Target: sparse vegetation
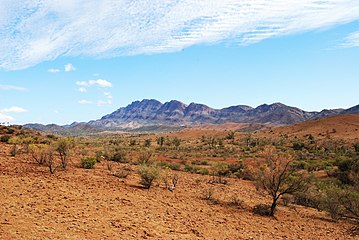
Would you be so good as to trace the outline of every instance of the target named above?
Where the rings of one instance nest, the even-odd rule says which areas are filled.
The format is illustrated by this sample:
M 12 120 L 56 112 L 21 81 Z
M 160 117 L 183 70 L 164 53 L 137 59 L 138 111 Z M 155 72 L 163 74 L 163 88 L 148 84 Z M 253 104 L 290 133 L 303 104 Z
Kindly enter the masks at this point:
M 253 213 L 254 213 L 261 216 L 273 216 L 272 213 L 271 205 L 263 204 L 259 204 L 255 205 L 253 209 Z
M 138 170 L 138 173 L 140 177 L 140 183 L 144 188 L 149 189 L 152 185 L 155 180 L 159 178 L 160 174 L 160 172 L 159 168 L 154 165 L 141 165 Z
M 96 158 L 92 157 L 86 157 L 82 159 L 81 162 L 81 167 L 86 169 L 90 169 L 94 168 L 96 163 L 97 163 Z
M 281 211 L 291 212 L 292 207 L 299 211 L 301 207 L 295 208 L 297 204 L 327 212 L 327 217 L 337 222 L 358 223 L 359 207 L 358 181 L 359 177 L 359 158 L 357 143 L 330 138 L 331 130 L 321 138 L 314 134 L 295 137 L 291 137 L 283 133 L 278 139 L 261 137 L 255 134 L 225 131 L 189 137 L 181 133 L 169 133 L 165 135 L 137 134 L 81 137 L 74 139 L 51 136 L 22 134 L 16 129 L 13 135 L 1 132 L 0 143 L 6 146 L 6 156 L 13 156 L 12 161 L 27 159 L 32 162 L 31 168 L 46 169 L 52 174 L 66 178 L 73 174 L 72 167 L 78 166 L 89 169 L 96 167 L 96 171 L 88 171 L 86 177 L 103 175 L 106 187 L 115 187 L 114 192 L 126 191 L 140 184 L 144 189 L 150 189 L 149 195 L 173 194 L 176 198 L 188 193 L 207 201 L 209 208 L 218 208 L 213 204 L 219 204 L 220 208 L 227 207 L 236 214 L 256 214 L 264 216 L 276 216 L 277 206 L 282 203 Z M 254 186 L 264 195 L 257 201 Z M 127 204 L 124 196 L 117 201 Z M 66 172 L 57 171 L 61 169 L 70 169 Z M 178 203 L 189 201 L 182 198 Z M 154 185 L 160 187 L 151 190 Z M 243 181 L 238 179 L 244 179 L 253 181 Z M 341 132 L 338 127 L 336 134 Z M 16 152 L 12 152 L 16 146 Z M 268 133 L 274 135 L 273 131 Z M 190 174 L 200 174 L 204 176 Z

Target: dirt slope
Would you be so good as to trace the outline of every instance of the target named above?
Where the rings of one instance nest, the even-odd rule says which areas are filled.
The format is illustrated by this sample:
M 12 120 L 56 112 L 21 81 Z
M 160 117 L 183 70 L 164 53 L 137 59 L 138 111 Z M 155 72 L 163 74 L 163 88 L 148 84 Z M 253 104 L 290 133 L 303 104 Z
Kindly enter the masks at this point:
M 295 136 L 302 137 L 311 134 L 316 138 L 324 138 L 328 136 L 332 138 L 339 138 L 347 140 L 352 140 L 359 139 L 359 115 L 339 115 L 323 119 L 308 121 L 293 125 L 289 126 L 280 127 L 276 128 L 271 131 L 263 131 L 261 134 L 272 136 L 281 135 L 287 134 L 289 136 Z
M 335 223 L 329 221 L 325 213 L 299 206 L 291 207 L 279 206 L 277 220 L 270 218 L 253 215 L 251 209 L 255 204 L 269 202 L 267 197 L 259 195 L 251 182 L 231 179 L 229 185 L 212 185 L 208 183 L 209 177 L 179 172 L 180 182 L 175 192 L 169 192 L 161 184 L 149 190 L 142 189 L 138 184 L 138 177 L 134 174 L 124 181 L 109 175 L 103 163 L 98 164 L 95 169 L 87 170 L 76 167 L 76 158 L 69 170 L 50 175 L 45 167 L 37 166 L 25 155 L 8 157 L 9 145 L 0 144 L 0 239 L 230 239 L 356 239 L 348 234 L 351 225 L 343 222 Z M 214 188 L 219 204 L 212 204 L 200 198 L 203 189 Z M 244 201 L 244 209 L 227 205 L 234 193 Z

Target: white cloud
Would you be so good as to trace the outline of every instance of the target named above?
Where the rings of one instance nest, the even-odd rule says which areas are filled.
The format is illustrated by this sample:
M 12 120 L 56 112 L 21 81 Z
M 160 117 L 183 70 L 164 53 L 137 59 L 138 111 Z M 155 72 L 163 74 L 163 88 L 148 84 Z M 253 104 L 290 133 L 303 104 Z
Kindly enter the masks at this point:
M 103 88 L 107 88 L 112 87 L 112 83 L 106 80 L 102 79 L 97 79 L 99 80 L 80 81 L 77 81 L 75 85 L 80 86 L 79 89 L 80 92 L 87 92 L 87 88 L 90 87 L 95 86 Z M 106 100 L 99 100 L 95 101 L 83 100 L 78 101 L 79 104 L 92 104 L 100 106 L 107 105 L 111 105 L 112 103 L 112 96 L 111 92 L 105 91 L 107 92 L 103 92 L 103 93 L 106 98 Z
M 13 90 L 14 91 L 27 91 L 27 89 L 23 87 L 14 86 L 12 85 L 0 85 L 0 90 L 4 90 L 9 91 Z
M 93 102 L 91 101 L 85 100 L 81 100 L 77 102 L 80 104 L 93 104 Z
M 101 106 L 106 105 L 110 105 L 112 104 L 112 100 L 108 99 L 109 100 L 99 100 L 95 101 L 83 100 L 78 101 L 79 104 L 91 104 Z
M 54 73 L 56 73 L 61 71 L 59 69 L 51 68 L 47 70 L 49 71 L 47 72 Z
M 95 103 L 99 106 L 108 105 L 112 105 L 112 100 L 108 99 L 110 100 L 102 101 L 104 100 L 99 100 Z
M 27 112 L 27 110 L 23 108 L 15 106 L 13 106 L 9 108 L 0 109 L 0 113 L 20 113 Z
M 13 117 L 8 115 L 8 113 L 20 113 L 27 112 L 27 110 L 23 108 L 15 106 L 11 106 L 13 107 L 0 109 L 0 122 L 11 122 L 15 120 Z
M 87 89 L 84 87 L 80 87 L 79 90 L 81 92 L 87 92 Z
M 10 122 L 15 120 L 13 117 L 0 113 L 0 122 Z
M 104 92 L 104 96 L 105 95 L 107 99 L 112 99 L 113 97 L 112 98 L 112 93 L 110 92 Z
M 102 88 L 108 87 L 112 87 L 112 83 L 106 80 L 102 79 L 98 79 L 98 80 L 80 81 L 78 81 L 77 80 L 76 85 L 81 86 L 87 86 L 85 87 L 93 86 L 104 87 Z
M 66 64 L 64 67 L 65 72 L 69 72 L 77 70 L 76 69 L 73 65 L 69 63 L 70 64 Z
M 357 32 L 355 32 L 351 34 L 345 38 L 343 43 L 342 44 L 343 47 L 359 47 L 359 31 Z
M 1 1 L 0 6 L 0 68 L 11 70 L 25 68 L 49 60 L 53 60 L 61 56 L 94 56 L 109 57 L 125 55 L 148 54 L 178 51 L 190 46 L 201 44 L 214 44 L 220 42 L 243 45 L 251 44 L 272 37 L 325 28 L 358 20 L 359 16 L 359 7 L 358 0 L 216 0 L 193 1 L 187 0 L 170 1 L 166 0 L 150 1 L 132 1 L 104 0 L 100 2 L 96 0 L 60 1 L 23 1 Z

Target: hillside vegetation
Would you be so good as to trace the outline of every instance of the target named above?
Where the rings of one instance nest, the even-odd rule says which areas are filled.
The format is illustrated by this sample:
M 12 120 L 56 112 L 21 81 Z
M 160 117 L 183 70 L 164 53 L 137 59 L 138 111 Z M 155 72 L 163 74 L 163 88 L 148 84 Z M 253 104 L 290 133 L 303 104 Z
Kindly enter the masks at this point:
M 0 195 L 0 239 L 137 239 L 141 238 L 148 239 L 354 239 L 358 238 L 359 205 L 359 144 L 352 135 L 339 135 L 335 137 L 329 133 L 323 137 L 316 132 L 295 134 L 297 127 L 254 133 L 243 133 L 227 130 L 193 129 L 161 134 L 133 134 L 125 133 L 71 138 L 52 135 L 42 135 L 19 126 L 11 127 L 1 127 L 0 138 Z M 341 125 L 349 125 L 342 119 L 330 119 L 325 121 L 336 122 L 335 129 L 338 134 L 346 129 Z M 316 124 L 308 123 L 308 130 L 313 125 L 326 123 L 317 121 Z

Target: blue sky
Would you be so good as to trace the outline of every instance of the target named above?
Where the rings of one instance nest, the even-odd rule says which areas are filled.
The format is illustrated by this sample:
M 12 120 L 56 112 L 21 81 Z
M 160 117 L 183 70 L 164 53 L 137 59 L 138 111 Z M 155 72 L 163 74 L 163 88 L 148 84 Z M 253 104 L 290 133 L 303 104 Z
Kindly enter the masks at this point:
M 311 111 L 316 111 L 328 108 L 346 108 L 359 104 L 359 2 L 355 0 L 298 1 L 280 0 L 266 1 L 262 0 L 178 1 L 89 1 L 56 0 L 50 1 L 15 1 L 1 0 L 0 5 L 0 121 L 23 124 L 32 122 L 65 124 L 96 119 L 136 100 L 154 98 L 163 102 L 176 99 L 188 104 L 192 102 L 203 103 L 216 108 L 242 104 L 257 106 L 261 104 L 279 102 Z

